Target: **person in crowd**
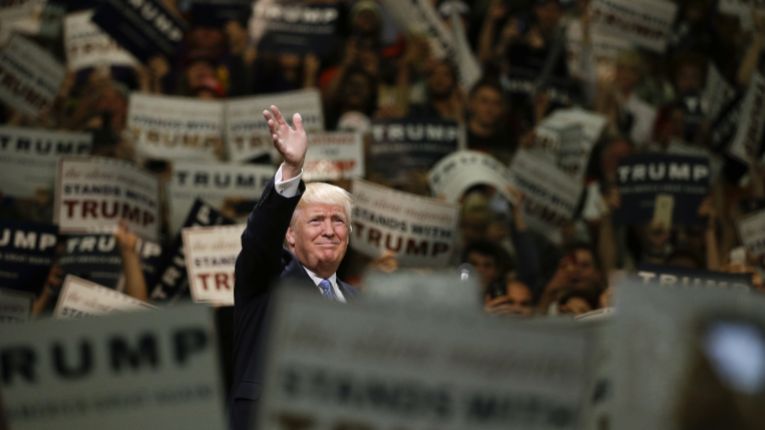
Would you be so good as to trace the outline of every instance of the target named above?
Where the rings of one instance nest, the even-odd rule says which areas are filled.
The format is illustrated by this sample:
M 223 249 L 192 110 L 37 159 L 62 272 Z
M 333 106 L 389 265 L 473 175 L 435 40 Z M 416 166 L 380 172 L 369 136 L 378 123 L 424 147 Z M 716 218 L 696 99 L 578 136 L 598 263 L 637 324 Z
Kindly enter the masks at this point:
M 271 132 L 274 146 L 284 160 L 248 218 L 247 225 L 242 236 L 242 248 L 235 265 L 234 310 L 234 371 L 230 414 L 233 430 L 250 429 L 263 379 L 262 358 L 268 329 L 264 321 L 276 283 L 280 281 L 320 293 L 326 298 L 342 302 L 352 299 L 357 292 L 353 287 L 338 279 L 336 272 L 346 252 L 350 237 L 351 197 L 344 189 L 329 184 L 319 183 L 305 185 L 301 179 L 308 141 L 299 113 L 293 116 L 294 128 L 289 125 L 277 107 L 272 105 L 264 114 Z
M 507 106 L 505 96 L 501 86 L 497 81 L 489 80 L 482 80 L 473 85 L 469 93 L 467 103 L 467 147 L 471 149 L 486 152 L 505 162 L 509 162 L 516 149 L 516 143 L 512 137 L 507 125 Z
M 514 279 L 507 280 L 505 290 L 500 294 L 493 297 L 486 296 L 484 299 L 484 311 L 489 314 L 496 315 L 508 315 L 524 317 L 528 317 L 534 315 L 534 304 L 532 290 L 524 283 Z
M 561 292 L 560 296 L 557 300 L 557 313 L 561 315 L 568 315 L 577 316 L 598 309 L 599 295 L 595 292 L 591 290 L 582 290 L 574 288 L 570 288 Z
M 508 268 L 509 257 L 505 251 L 495 243 L 487 241 L 476 241 L 467 244 L 463 251 L 462 261 L 471 265 L 477 273 L 482 297 L 495 297 L 501 295 L 505 288 L 505 278 Z
M 551 304 L 556 303 L 560 297 L 570 290 L 579 291 L 585 291 L 596 296 L 604 289 L 603 276 L 598 265 L 599 263 L 591 246 L 584 243 L 571 243 L 560 260 L 556 271 L 543 289 L 539 303 L 540 312 L 547 313 Z

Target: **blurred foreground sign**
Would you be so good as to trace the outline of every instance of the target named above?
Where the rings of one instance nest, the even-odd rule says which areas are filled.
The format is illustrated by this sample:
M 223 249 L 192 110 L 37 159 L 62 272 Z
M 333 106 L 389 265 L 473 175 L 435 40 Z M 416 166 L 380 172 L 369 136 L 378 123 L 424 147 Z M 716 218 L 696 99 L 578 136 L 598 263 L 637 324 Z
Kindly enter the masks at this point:
M 443 430 L 464 429 L 579 429 L 583 418 L 581 411 L 590 374 L 591 333 L 569 324 L 529 324 L 458 312 L 420 312 L 401 306 L 387 306 L 358 303 L 352 306 L 341 305 L 286 289 L 277 303 L 267 366 L 267 380 L 259 414 L 261 429 L 413 429 L 436 428 Z
M 744 426 L 740 423 L 763 423 L 765 419 L 761 401 L 751 395 L 752 387 L 762 393 L 765 387 L 765 299 L 756 294 L 730 289 L 676 287 L 645 285 L 640 280 L 631 279 L 617 288 L 614 342 L 614 419 L 610 428 L 626 430 L 639 429 L 670 430 L 696 428 L 761 428 L 761 425 Z M 733 406 L 751 402 L 752 408 Z
M 219 376 L 212 312 L 206 308 L 181 306 L 157 312 L 129 313 L 92 319 L 66 321 L 49 319 L 0 327 L 0 362 L 3 399 L 9 427 L 15 430 L 78 429 L 136 429 L 201 428 L 213 430 L 224 429 L 222 385 Z

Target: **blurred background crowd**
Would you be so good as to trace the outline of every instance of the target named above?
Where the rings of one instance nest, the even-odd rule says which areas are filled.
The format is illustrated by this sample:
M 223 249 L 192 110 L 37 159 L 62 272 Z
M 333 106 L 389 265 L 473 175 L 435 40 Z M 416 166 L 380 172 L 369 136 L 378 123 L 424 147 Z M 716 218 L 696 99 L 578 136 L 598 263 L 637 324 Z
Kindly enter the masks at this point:
M 198 6 L 203 1 L 164 0 L 165 6 L 189 25 L 176 56 L 156 55 L 131 67 L 94 67 L 68 72 L 52 107 L 39 116 L 27 116 L 6 104 L 0 110 L 4 125 L 90 132 L 94 138 L 92 154 L 131 161 L 167 182 L 174 161 L 137 157 L 126 126 L 129 98 L 132 92 L 218 100 L 312 88 L 320 91 L 326 131 L 349 129 L 364 133 L 370 142 L 370 124 L 386 118 L 436 118 L 454 121 L 461 127 L 463 148 L 484 152 L 509 165 L 517 152 L 540 144 L 536 130 L 557 109 L 576 107 L 602 116 L 606 122 L 591 151 L 583 174 L 575 179 L 585 189 L 574 216 L 555 232 L 559 240 L 551 241 L 549 232 L 531 230 L 518 206 L 525 197 L 519 189 L 497 190 L 488 186 L 475 186 L 460 198 L 458 249 L 452 259 L 454 267 L 469 262 L 479 279 L 486 312 L 526 315 L 579 314 L 609 306 L 612 288 L 618 278 L 645 265 L 746 274 L 755 289 L 763 290 L 763 259 L 744 246 L 739 227 L 739 219 L 761 203 L 765 178 L 759 153 L 734 157 L 715 136 L 726 107 L 711 112 L 704 96 L 712 71 L 728 83 L 741 101 L 755 76 L 762 73 L 765 15 L 754 8 L 746 21 L 736 14 L 722 13 L 717 0 L 677 0 L 672 30 L 663 52 L 625 44 L 623 49 L 602 56 L 591 28 L 593 17 L 590 0 L 430 0 L 431 5 L 446 27 L 461 25 L 469 48 L 481 71 L 468 88 L 461 84 L 459 58 L 436 56 L 425 35 L 408 31 L 397 22 L 388 2 L 369 0 L 316 0 L 309 3 L 338 7 L 337 44 L 320 53 L 263 52 L 251 39 L 248 27 L 252 5 L 247 2 L 229 20 Z M 687 153 L 706 156 L 714 167 L 709 193 L 697 209 L 699 222 L 691 224 L 649 222 L 637 225 L 618 224 L 611 217 L 621 204 L 616 170 L 622 160 L 638 153 Z M 0 215 L 3 219 L 52 222 L 53 196 L 42 194 L 33 199 L 15 198 L 0 194 Z M 339 276 L 359 285 L 369 270 L 389 272 L 399 268 L 394 254 L 372 259 L 350 251 Z M 396 180 L 370 172 L 365 179 L 402 191 L 431 197 L 426 170 L 405 172 Z M 61 268 L 54 265 L 34 309 L 40 315 L 52 309 L 61 280 Z M 67 54 L 60 34 L 27 36 L 64 62 Z M 122 227 L 116 235 L 122 249 L 123 265 L 129 278 L 135 235 Z M 137 298 L 151 301 L 146 281 L 134 273 L 126 291 Z M 59 4 L 67 14 L 93 7 L 96 2 L 68 1 Z M 164 225 L 162 245 L 169 247 L 178 232 Z M 224 208 L 224 214 L 239 219 L 251 208 Z M 534 84 L 520 91 L 513 84 L 520 75 Z M 247 162 L 266 164 L 278 163 L 266 155 Z M 216 154 L 221 162 L 229 159 L 222 144 Z M 578 38 L 577 53 L 571 49 L 573 37 Z

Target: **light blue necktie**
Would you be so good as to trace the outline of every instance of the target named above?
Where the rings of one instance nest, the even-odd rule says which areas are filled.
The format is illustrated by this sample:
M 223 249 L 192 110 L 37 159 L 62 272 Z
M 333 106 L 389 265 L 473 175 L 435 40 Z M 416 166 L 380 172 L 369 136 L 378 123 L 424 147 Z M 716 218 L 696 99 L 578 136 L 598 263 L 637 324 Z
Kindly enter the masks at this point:
M 322 295 L 326 298 L 332 300 L 336 300 L 336 298 L 333 287 L 330 281 L 326 279 L 322 279 L 318 285 L 321 290 Z

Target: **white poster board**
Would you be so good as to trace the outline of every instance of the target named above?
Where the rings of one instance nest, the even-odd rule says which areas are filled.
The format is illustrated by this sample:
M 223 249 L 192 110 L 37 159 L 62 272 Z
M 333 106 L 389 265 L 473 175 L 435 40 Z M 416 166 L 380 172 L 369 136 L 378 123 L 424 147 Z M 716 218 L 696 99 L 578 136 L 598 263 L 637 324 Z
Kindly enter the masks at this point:
M 54 207 L 54 219 L 63 233 L 79 233 L 112 232 L 121 218 L 126 221 L 129 229 L 140 237 L 159 242 L 160 217 L 159 182 L 157 178 L 133 165 L 120 160 L 100 157 L 65 157 L 60 160 L 58 168 L 57 185 Z
M 69 14 L 64 19 L 64 46 L 69 70 L 75 71 L 86 68 L 101 66 L 135 66 L 137 60 L 99 27 L 91 21 L 93 10 L 88 10 L 80 12 Z
M 765 209 L 760 211 L 750 214 L 740 219 L 738 223 L 740 239 L 752 255 L 759 256 L 765 254 Z
M 174 160 L 215 160 L 223 151 L 223 133 L 224 129 L 223 106 L 221 102 L 186 97 L 151 95 L 132 92 L 130 96 L 128 110 L 127 127 L 136 150 L 142 157 Z
M 571 220 L 576 209 L 583 187 L 581 182 L 574 180 L 568 175 L 547 161 L 531 154 L 526 151 L 520 150 L 516 154 L 512 161 L 510 168 L 515 185 L 524 195 L 523 208 L 528 223 L 531 228 L 549 236 L 551 240 L 558 241 L 557 233 L 560 227 Z
M 168 187 L 170 203 L 170 227 L 172 232 L 179 232 L 184 221 L 196 198 L 200 198 L 217 209 L 222 211 L 225 206 L 235 206 L 244 201 L 254 201 L 258 199 L 267 182 L 273 178 L 276 169 L 269 165 L 245 165 L 225 163 L 175 162 L 173 166 L 172 178 Z M 224 215 L 229 216 L 233 215 L 230 210 L 224 210 Z M 249 213 L 249 209 L 243 214 L 242 218 Z
M 347 132 L 315 132 L 307 134 L 309 142 L 303 169 L 303 180 L 308 181 L 320 181 L 350 179 L 357 177 L 363 177 L 365 172 L 363 139 L 361 133 Z
M 508 168 L 495 158 L 483 152 L 468 150 L 462 150 L 454 153 L 440 160 L 431 170 L 428 176 L 429 184 L 434 194 L 444 198 L 450 202 L 458 202 L 466 190 L 476 185 L 483 184 L 492 186 L 509 199 L 508 186 L 512 185 L 512 177 Z
M 638 47 L 644 48 L 660 53 L 664 52 L 672 31 L 672 27 L 678 7 L 675 3 L 664 0 L 594 0 L 590 5 L 590 11 L 592 15 L 592 27 L 594 31 L 617 36 L 630 41 Z
M 48 52 L 33 42 L 19 35 L 13 35 L 0 52 L 0 99 L 11 108 L 23 114 L 34 117 L 51 108 L 65 75 L 64 67 Z
M 309 131 L 317 131 L 324 130 L 324 119 L 321 99 L 319 91 L 315 89 L 302 90 L 258 96 L 238 98 L 229 100 L 225 103 L 225 114 L 226 144 L 230 160 L 235 161 L 241 161 L 273 153 L 273 146 L 270 134 L 263 112 L 272 105 L 278 106 L 287 123 L 292 124 L 292 118 L 295 113 L 300 112 L 304 128 Z
M 395 190 L 358 179 L 353 182 L 354 207 L 353 212 L 353 228 L 351 246 L 356 250 L 373 258 L 381 257 L 387 252 L 392 253 L 401 266 L 428 267 L 443 267 L 448 264 L 455 250 L 457 235 L 458 207 L 451 203 Z
M 378 304 L 341 305 L 287 289 L 276 303 L 266 366 L 266 378 L 259 417 L 259 429 L 283 428 L 291 418 L 301 417 L 307 428 L 332 429 L 336 427 L 402 429 L 438 428 L 442 430 L 525 429 L 581 429 L 583 404 L 588 380 L 592 373 L 590 336 L 572 321 L 567 324 L 525 324 L 451 309 L 441 312 Z
M 628 279 L 616 289 L 616 307 L 615 330 L 613 334 L 614 356 L 613 362 L 614 376 L 614 408 L 611 428 L 627 430 L 647 429 L 664 430 L 677 430 L 690 427 L 679 425 L 679 409 L 687 406 L 688 395 L 704 389 L 705 395 L 720 396 L 722 383 L 698 378 L 699 353 L 704 350 L 702 327 L 731 318 L 743 320 L 759 320 L 761 327 L 765 327 L 762 316 L 765 310 L 765 299 L 757 294 L 730 289 L 646 285 L 634 279 Z M 693 412 L 703 416 L 705 409 L 697 406 Z M 710 392 L 709 387 L 719 388 Z
M 765 126 L 765 86 L 765 76 L 760 73 L 755 73 L 751 79 L 743 102 L 735 135 L 730 145 L 729 152 L 747 164 L 753 157 L 758 155 Z
M 139 300 L 115 290 L 97 284 L 73 275 L 66 275 L 53 314 L 54 318 L 76 318 L 89 317 L 116 312 L 154 309 L 155 307 L 143 301 Z
M 202 428 L 212 430 L 225 430 L 223 386 L 219 376 L 220 372 L 212 311 L 204 307 L 178 306 L 157 311 L 124 313 L 78 320 L 45 319 L 0 328 L 0 353 L 6 373 L 0 382 L 3 394 L 3 404 L 9 428 L 16 430 L 90 429 L 132 430 L 141 429 Z
M 54 188 L 58 160 L 63 156 L 89 155 L 92 148 L 92 136 L 88 133 L 57 131 L 42 129 L 5 126 L 0 126 L 0 191 L 5 195 L 23 198 L 34 197 L 39 190 L 51 193 Z
M 225 306 L 230 306 L 234 304 L 234 276 L 236 259 L 242 248 L 241 238 L 245 225 L 227 226 L 191 227 L 182 229 L 182 239 L 191 295 L 194 302 Z

